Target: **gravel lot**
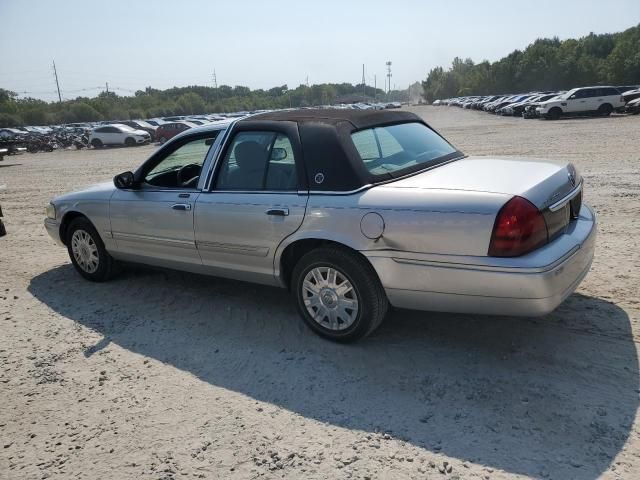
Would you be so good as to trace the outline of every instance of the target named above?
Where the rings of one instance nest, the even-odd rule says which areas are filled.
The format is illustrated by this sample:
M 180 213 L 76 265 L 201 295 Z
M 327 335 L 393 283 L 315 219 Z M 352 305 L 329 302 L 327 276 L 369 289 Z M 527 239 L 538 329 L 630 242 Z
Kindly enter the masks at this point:
M 485 155 L 520 155 L 572 160 L 587 180 L 585 199 L 599 214 L 597 256 L 585 283 L 556 312 L 542 319 L 522 319 L 395 311 L 377 333 L 355 346 L 334 345 L 318 338 L 303 326 L 286 291 L 194 275 L 135 267 L 108 284 L 87 283 L 74 272 L 65 252 L 50 240 L 42 226 L 44 205 L 55 195 L 96 182 L 138 165 L 155 147 L 58 152 L 5 158 L 0 164 L 0 199 L 9 235 L 0 242 L 0 479 L 70 478 L 394 478 L 640 478 L 640 440 L 638 350 L 640 335 L 640 182 L 640 116 L 551 121 L 527 121 L 450 108 L 414 108 L 464 152 Z

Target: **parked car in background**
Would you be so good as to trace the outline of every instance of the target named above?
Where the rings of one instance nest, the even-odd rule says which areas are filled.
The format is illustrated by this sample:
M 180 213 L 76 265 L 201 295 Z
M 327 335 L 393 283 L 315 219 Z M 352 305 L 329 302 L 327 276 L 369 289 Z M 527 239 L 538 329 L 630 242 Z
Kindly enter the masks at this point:
M 591 115 L 595 114 L 605 116 L 610 114 L 617 109 L 624 107 L 625 102 L 617 88 L 613 87 L 586 87 L 572 89 L 564 94 L 549 100 L 540 103 L 536 110 L 540 116 L 550 119 L 557 119 L 564 115 Z
M 623 100 L 628 103 L 635 99 L 640 98 L 640 88 L 636 88 L 636 89 L 627 90 L 622 93 Z
M 640 98 L 637 98 L 627 103 L 625 107 L 625 112 L 628 113 L 636 115 L 640 113 Z
M 100 148 L 107 145 L 112 146 L 117 145 L 132 146 L 145 144 L 150 142 L 150 135 L 146 131 L 134 129 L 124 124 L 112 124 L 98 127 L 92 130 L 89 136 L 89 143 L 95 148 Z
M 24 132 L 17 128 L 0 128 L 0 138 L 10 138 L 18 136 L 24 133 Z
M 524 113 L 525 108 L 531 105 L 537 105 L 537 104 L 548 100 L 558 95 L 556 93 L 552 93 L 550 94 L 540 94 L 531 96 L 522 101 L 510 104 L 502 108 L 500 113 L 504 115 L 520 116 Z
M 156 133 L 156 140 L 162 144 L 164 143 L 178 134 L 186 130 L 197 127 L 197 125 L 191 122 L 180 121 L 178 122 L 168 122 L 161 125 L 157 128 Z
M 343 109 L 271 112 L 185 131 L 159 149 L 134 172 L 119 173 L 111 182 L 53 199 L 47 208 L 45 225 L 49 235 L 66 247 L 76 271 L 89 281 L 106 281 L 114 271 L 114 261 L 131 261 L 289 288 L 304 322 L 318 334 L 335 341 L 353 341 L 370 334 L 383 321 L 390 305 L 414 309 L 506 315 L 535 316 L 549 313 L 570 295 L 589 271 L 595 248 L 596 224 L 594 212 L 582 201 L 583 181 L 571 163 L 534 160 L 465 156 L 414 114 L 408 112 Z
M 142 130 L 150 134 L 150 141 L 155 141 L 155 134 L 157 127 L 143 120 L 130 120 L 128 121 L 123 121 L 122 123 L 134 129 L 138 130 Z
M 3 216 L 2 209 L 0 205 L 0 237 L 2 237 L 6 235 L 7 234 L 5 226 L 2 220 Z
M 148 123 L 151 125 L 156 127 L 161 125 L 162 124 L 167 123 L 167 122 L 163 120 L 158 118 L 153 118 L 155 119 L 147 119 L 144 121 Z

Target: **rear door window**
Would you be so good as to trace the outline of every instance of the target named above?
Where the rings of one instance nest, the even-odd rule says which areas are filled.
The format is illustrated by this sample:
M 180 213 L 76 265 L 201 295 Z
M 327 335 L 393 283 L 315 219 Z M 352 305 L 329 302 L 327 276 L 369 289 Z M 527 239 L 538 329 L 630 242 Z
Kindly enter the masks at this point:
M 289 138 L 285 134 L 268 131 L 248 131 L 237 133 L 226 153 L 218 174 L 215 186 L 215 190 L 270 191 L 276 191 L 297 190 L 298 185 L 294 152 Z

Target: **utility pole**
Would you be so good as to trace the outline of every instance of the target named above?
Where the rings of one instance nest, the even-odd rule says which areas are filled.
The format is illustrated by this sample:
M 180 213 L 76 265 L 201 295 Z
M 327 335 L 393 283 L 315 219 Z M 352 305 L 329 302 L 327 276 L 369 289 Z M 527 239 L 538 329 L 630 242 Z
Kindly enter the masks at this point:
M 365 66 L 363 63 L 362 68 L 362 75 L 363 93 L 363 97 L 362 102 L 365 102 L 366 90 L 365 70 Z
M 108 97 L 109 91 L 108 82 L 105 83 L 106 87 L 106 93 Z
M 59 99 L 59 103 L 61 103 L 61 94 L 59 84 L 56 67 L 55 65 L 55 61 L 53 61 L 53 67 L 54 73 L 57 89 Z
M 377 99 L 377 78 L 375 74 L 374 75 L 374 99 Z
M 388 86 L 387 94 L 389 94 L 391 89 L 391 76 L 392 78 L 391 67 L 392 63 L 391 61 L 387 61 L 386 64 L 387 68 Z
M 213 82 L 216 95 L 216 99 L 218 102 L 219 98 L 219 95 L 217 82 L 217 78 L 215 69 L 214 68 L 213 75 Z

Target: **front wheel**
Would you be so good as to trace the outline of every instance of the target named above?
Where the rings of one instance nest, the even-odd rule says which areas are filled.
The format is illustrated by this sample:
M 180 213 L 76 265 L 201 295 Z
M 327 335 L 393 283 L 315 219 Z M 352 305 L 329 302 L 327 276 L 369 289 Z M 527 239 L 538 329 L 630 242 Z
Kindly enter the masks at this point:
M 91 145 L 96 149 L 104 147 L 103 146 L 103 142 L 99 139 L 96 138 L 91 141 Z
M 556 107 L 555 107 L 551 109 L 546 117 L 552 120 L 558 120 L 560 117 L 562 113 L 562 111 L 560 108 Z
M 598 114 L 601 116 L 608 116 L 612 113 L 613 109 L 613 107 L 609 104 L 602 104 L 598 109 Z
M 125 140 L 125 146 L 130 147 L 137 145 L 135 139 L 131 138 L 132 137 L 127 137 Z
M 299 312 L 305 322 L 313 331 L 330 340 L 345 343 L 359 340 L 374 331 L 383 321 L 388 309 L 387 297 L 374 269 L 365 259 L 356 254 L 337 247 L 325 247 L 311 251 L 300 259 L 294 269 L 292 276 L 292 288 Z
M 66 243 L 71 261 L 78 272 L 85 278 L 91 281 L 100 282 L 108 280 L 112 275 L 114 263 L 113 259 L 106 250 L 102 241 L 98 233 L 89 220 L 83 217 L 80 217 L 73 220 L 67 229 Z

